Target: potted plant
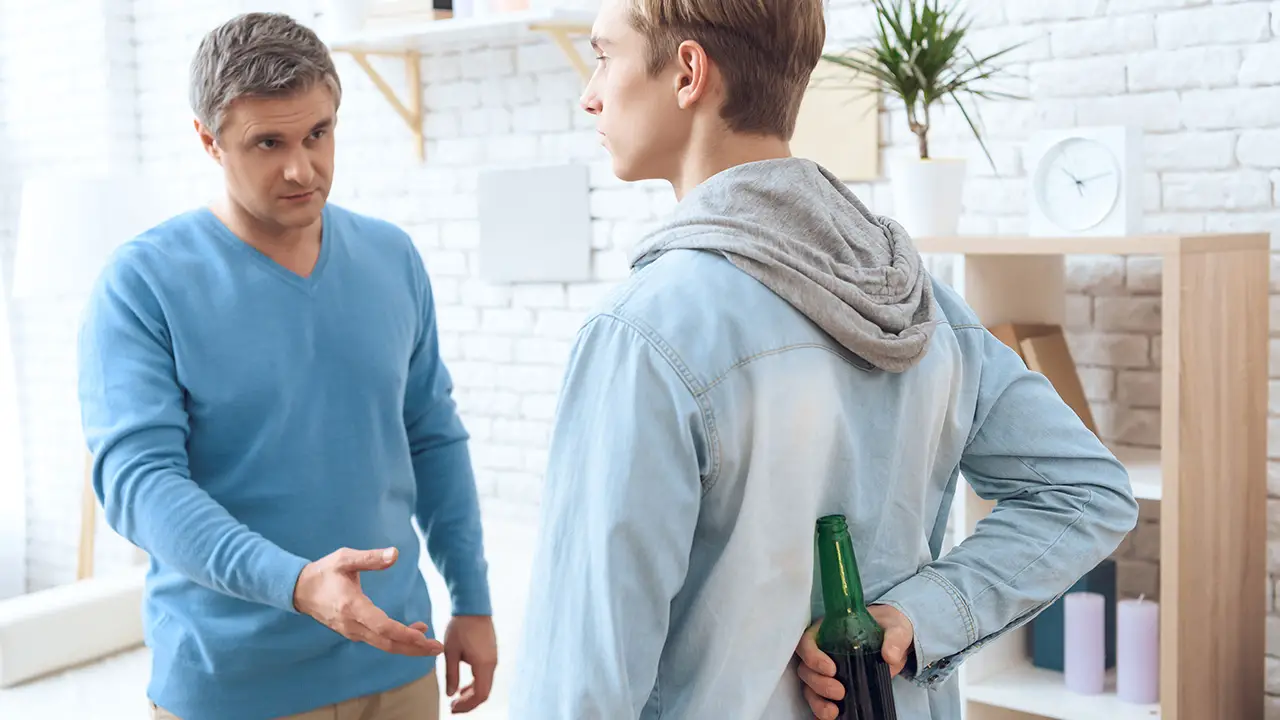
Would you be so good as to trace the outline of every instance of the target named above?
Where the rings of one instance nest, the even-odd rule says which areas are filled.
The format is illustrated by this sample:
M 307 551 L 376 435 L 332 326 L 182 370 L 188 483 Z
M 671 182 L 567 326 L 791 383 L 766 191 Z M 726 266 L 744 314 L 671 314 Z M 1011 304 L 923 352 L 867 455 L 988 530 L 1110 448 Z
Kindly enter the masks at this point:
M 951 8 L 943 8 L 938 0 L 872 0 L 878 27 L 867 48 L 843 54 L 823 54 L 823 60 L 845 67 L 867 78 L 868 87 L 899 98 L 905 106 L 908 126 L 917 139 L 917 152 L 891 158 L 890 167 L 896 218 L 912 236 L 955 235 L 959 218 L 966 165 L 964 158 L 936 158 L 930 154 L 929 139 L 933 106 L 949 99 L 958 107 L 994 169 L 995 165 L 980 132 L 961 97 L 1022 99 L 1014 94 L 976 87 L 1001 71 L 991 63 L 1021 45 L 1015 45 L 980 58 L 963 45 L 970 23 Z

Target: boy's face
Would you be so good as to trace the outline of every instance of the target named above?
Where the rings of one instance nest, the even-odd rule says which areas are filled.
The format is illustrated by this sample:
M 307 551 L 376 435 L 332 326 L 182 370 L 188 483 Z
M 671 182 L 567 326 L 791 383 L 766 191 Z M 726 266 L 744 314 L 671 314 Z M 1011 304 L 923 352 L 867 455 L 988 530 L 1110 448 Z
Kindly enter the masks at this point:
M 604 0 L 593 28 L 593 43 L 598 59 L 597 67 L 581 98 L 581 108 L 597 117 L 597 127 L 602 143 L 611 155 L 615 174 L 624 181 L 670 178 L 679 164 L 680 155 L 687 145 L 691 131 L 692 113 L 682 111 L 680 100 L 682 73 L 678 63 L 671 61 L 655 78 L 647 71 L 647 40 L 631 26 L 629 19 L 629 0 Z

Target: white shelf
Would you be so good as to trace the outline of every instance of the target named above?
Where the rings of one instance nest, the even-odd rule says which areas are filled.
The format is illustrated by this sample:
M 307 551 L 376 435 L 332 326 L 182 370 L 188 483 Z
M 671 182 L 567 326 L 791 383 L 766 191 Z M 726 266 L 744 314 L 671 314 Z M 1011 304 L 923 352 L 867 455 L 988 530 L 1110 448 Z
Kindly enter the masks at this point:
M 1159 704 L 1139 705 L 1120 700 L 1115 694 L 1114 672 L 1109 673 L 1104 693 L 1100 695 L 1081 695 L 1067 689 L 1061 673 L 1035 667 L 1027 663 L 998 673 L 981 681 L 969 682 L 965 691 L 966 701 L 1059 720 L 1152 720 L 1160 718 Z
M 1138 499 L 1153 500 L 1160 500 L 1162 496 L 1163 478 L 1160 451 L 1156 449 L 1125 446 L 1116 446 L 1110 448 L 1129 473 L 1133 493 Z
M 401 26 L 388 25 L 372 27 L 345 37 L 331 38 L 328 44 L 335 50 L 370 53 L 415 51 L 425 53 L 451 46 L 475 46 L 491 43 L 509 42 L 533 36 L 540 31 L 550 29 L 580 33 L 588 32 L 595 18 L 595 12 L 578 10 L 546 9 L 493 14 L 480 17 L 453 18 L 422 22 Z

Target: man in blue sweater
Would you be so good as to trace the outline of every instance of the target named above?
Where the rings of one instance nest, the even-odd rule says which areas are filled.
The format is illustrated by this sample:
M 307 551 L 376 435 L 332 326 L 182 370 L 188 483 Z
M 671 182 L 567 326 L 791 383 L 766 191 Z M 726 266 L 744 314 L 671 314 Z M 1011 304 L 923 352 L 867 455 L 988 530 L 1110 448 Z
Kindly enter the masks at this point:
M 334 127 L 342 90 L 327 49 L 314 34 L 283 15 L 249 14 L 219 27 L 203 40 L 192 63 L 190 96 L 202 145 L 225 173 L 225 197 L 174 218 L 123 245 L 96 284 L 81 330 L 80 385 L 84 429 L 95 458 L 92 480 L 111 527 L 151 555 L 145 598 L 146 639 L 154 657 L 149 687 L 153 718 L 244 720 L 287 716 L 389 720 L 431 720 L 440 715 L 436 656 L 446 656 L 446 689 L 459 713 L 485 702 L 497 660 L 477 495 L 465 432 L 451 397 L 451 379 L 440 358 L 430 285 L 422 260 L 404 231 L 326 203 L 334 164 Z M 425 536 L 428 553 L 450 587 L 453 617 L 441 642 L 427 625 L 433 607 L 422 575 L 414 516 Z M 458 691 L 460 662 L 469 664 L 475 682 Z

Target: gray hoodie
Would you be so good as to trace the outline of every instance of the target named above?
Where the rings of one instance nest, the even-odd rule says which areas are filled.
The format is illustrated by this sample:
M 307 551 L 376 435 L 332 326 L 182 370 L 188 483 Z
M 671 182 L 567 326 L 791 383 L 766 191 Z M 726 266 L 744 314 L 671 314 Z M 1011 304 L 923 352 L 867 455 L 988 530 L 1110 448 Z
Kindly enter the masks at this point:
M 924 354 L 936 323 L 931 284 L 914 244 L 901 226 L 890 218 L 875 215 L 838 179 L 814 162 L 795 157 L 742 164 L 717 174 L 687 193 L 672 216 L 642 239 L 634 251 L 633 266 L 647 262 L 667 250 L 693 249 L 717 252 L 802 312 L 843 346 L 881 370 L 899 372 L 911 368 Z

